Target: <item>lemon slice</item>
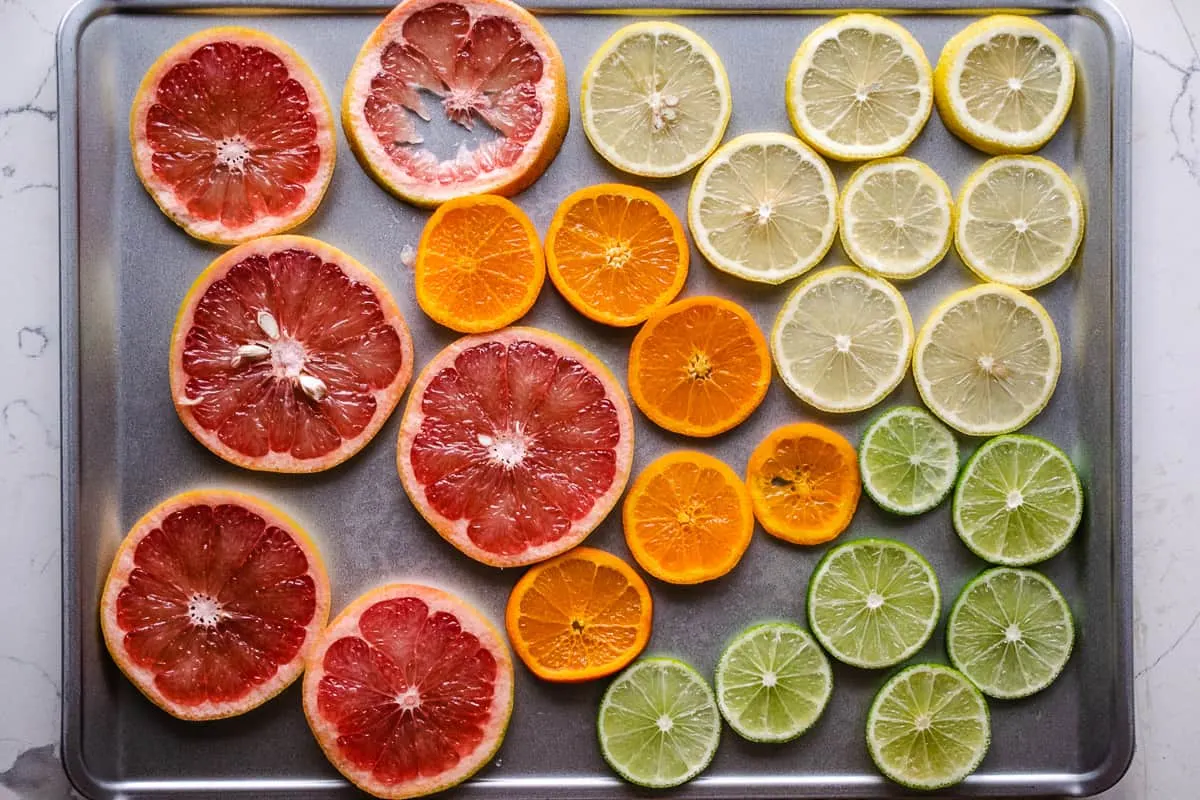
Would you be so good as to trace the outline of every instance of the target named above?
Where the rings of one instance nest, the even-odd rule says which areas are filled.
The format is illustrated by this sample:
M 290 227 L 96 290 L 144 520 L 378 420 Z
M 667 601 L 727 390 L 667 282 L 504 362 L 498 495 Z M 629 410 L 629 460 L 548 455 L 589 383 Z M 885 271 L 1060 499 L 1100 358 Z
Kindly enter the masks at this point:
M 923 49 L 906 29 L 891 20 L 872 14 L 846 14 L 819 27 L 802 42 L 791 64 L 786 84 L 786 102 L 791 122 L 799 135 L 824 155 L 839 160 L 862 160 L 897 155 L 907 148 L 923 128 L 931 112 L 933 96 L 932 70 Z
M 990 159 L 969 176 L 960 194 L 956 238 L 956 248 L 965 265 L 982 278 L 1027 290 L 1047 284 L 1061 275 L 1069 267 L 1082 240 L 1084 215 L 1080 193 L 1066 173 L 1053 162 L 1034 156 L 1007 156 Z
M 584 70 L 581 103 L 584 132 L 598 153 L 616 168 L 644 177 L 668 177 L 682 174 L 699 164 L 716 148 L 724 134 L 732 110 L 729 80 L 719 56 L 703 39 L 685 27 L 668 22 L 648 21 L 624 26 L 600 46 Z
M 827 269 L 803 281 L 785 302 L 772 331 L 771 348 L 779 372 L 787 386 L 804 401 L 826 412 L 853 412 L 875 405 L 898 385 L 907 370 L 914 340 L 913 324 L 903 297 L 890 283 L 850 267 Z
M 842 246 L 856 264 L 878 275 L 892 279 L 912 279 L 929 270 L 943 258 L 950 245 L 954 214 L 952 196 L 946 183 L 925 163 L 910 158 L 891 158 L 868 163 L 858 169 L 847 182 L 839 202 L 839 227 Z
M 832 172 L 821 157 L 795 137 L 777 133 L 756 133 L 740 136 L 722 146 L 697 172 L 688 202 L 688 221 L 698 249 L 715 268 L 748 280 L 776 285 L 801 274 L 819 263 L 831 246 L 836 232 L 837 187 Z
M 992 154 L 1033 152 L 1049 141 L 1061 125 L 1072 102 L 1075 83 L 1075 64 L 1064 42 L 1045 25 L 1023 16 L 993 15 L 973 23 L 951 38 L 943 49 L 934 74 L 935 98 L 941 117 L 950 130 L 976 148 Z
M 929 409 L 950 426 L 968 435 L 986 436 L 1007 433 L 1022 427 L 1045 407 L 1054 391 L 1061 368 L 1061 351 L 1055 325 L 1038 301 L 1012 288 L 996 284 L 984 284 L 956 292 L 935 309 L 917 336 L 913 360 L 914 377 L 918 390 Z

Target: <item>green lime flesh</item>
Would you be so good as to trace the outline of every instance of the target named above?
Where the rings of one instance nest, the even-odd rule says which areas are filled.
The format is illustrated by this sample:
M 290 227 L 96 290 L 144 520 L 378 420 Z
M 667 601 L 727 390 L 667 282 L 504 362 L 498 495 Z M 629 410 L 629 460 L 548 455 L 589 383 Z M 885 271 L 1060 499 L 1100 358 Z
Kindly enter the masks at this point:
M 865 490 L 872 499 L 885 510 L 902 515 L 913 515 L 923 513 L 937 506 L 947 495 L 953 486 L 958 469 L 958 447 L 953 433 L 923 408 L 904 406 L 891 409 L 879 416 L 864 432 L 859 449 L 860 469 Z

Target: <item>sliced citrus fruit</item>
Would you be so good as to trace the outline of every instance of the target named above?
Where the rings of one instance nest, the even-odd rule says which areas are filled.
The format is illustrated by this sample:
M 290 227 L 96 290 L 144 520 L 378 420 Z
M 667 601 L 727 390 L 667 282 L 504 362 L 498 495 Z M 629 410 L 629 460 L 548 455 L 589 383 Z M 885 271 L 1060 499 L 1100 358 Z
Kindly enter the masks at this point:
M 391 414 L 411 376 L 413 351 L 408 327 L 387 288 L 367 268 L 334 247 L 307 237 L 278 236 L 259 239 L 232 249 L 214 261 L 194 282 L 180 306 L 170 346 L 170 386 L 177 413 L 188 430 L 206 447 L 225 460 L 248 469 L 282 472 L 313 472 L 327 469 L 351 457 L 368 443 Z
M 812 149 L 794 137 L 779 133 L 744 134 L 723 145 L 698 171 L 689 194 L 688 223 L 698 248 L 708 261 L 719 270 L 755 282 L 777 284 L 801 275 L 821 261 L 834 241 L 837 228 L 836 208 L 838 187 L 828 165 Z
M 308 659 L 303 686 L 303 707 L 311 730 L 328 759 L 350 782 L 379 798 L 408 798 L 428 795 L 460 784 L 489 762 L 502 743 L 512 710 L 514 677 L 511 656 L 499 633 L 486 618 L 463 600 L 437 589 L 413 584 L 390 584 L 371 590 L 351 603 L 324 631 Z
M 985 284 L 958 291 L 935 308 L 917 336 L 913 358 L 913 372 L 916 385 L 927 406 L 948 425 L 967 435 L 992 435 L 1013 431 L 1025 425 L 1046 406 L 1055 388 L 1061 367 L 1061 349 L 1053 320 L 1036 300 L 1014 289 L 997 284 Z
M 720 58 L 704 39 L 682 25 L 661 21 L 643 21 L 621 28 L 600 46 L 583 71 L 581 112 L 585 134 L 598 153 L 616 168 L 645 177 L 669 177 L 684 173 L 703 161 L 718 146 L 731 116 L 732 104 L 728 78 Z
M 451 200 L 439 207 L 425 225 L 417 251 L 415 265 L 415 290 L 418 304 L 435 322 L 463 333 L 487 332 L 511 324 L 528 312 L 536 300 L 545 278 L 545 263 L 538 233 L 527 216 L 511 201 L 497 195 L 476 195 Z
M 838 205 L 840 238 L 847 255 L 862 268 L 887 279 L 912 279 L 926 272 L 942 260 L 950 246 L 954 222 L 954 206 L 949 187 L 927 164 L 910 158 L 890 158 L 867 163 L 853 173 L 844 188 Z
M 942 119 L 950 130 L 977 149 L 993 154 L 1033 152 L 1046 144 L 1062 125 L 1073 100 L 1076 68 L 1071 54 L 1064 42 L 1045 25 L 1025 16 L 995 15 L 973 22 L 949 40 L 942 51 L 934 73 L 935 100 Z
M 135 96 L 130 115 L 130 138 L 135 172 L 162 211 L 193 237 L 221 244 L 238 244 L 256 237 L 279 233 L 300 225 L 316 210 L 330 181 L 335 163 L 334 124 L 330 108 L 318 81 L 302 58 L 286 43 L 263 32 L 241 27 L 220 27 L 203 30 L 173 45 L 149 68 Z
M 156 506 L 132 527 L 116 554 L 101 596 L 100 620 L 106 646 L 120 669 L 151 701 L 174 716 L 188 720 L 210 720 L 238 715 L 262 704 L 291 684 L 302 673 L 305 658 L 328 618 L 331 585 L 316 547 L 301 527 L 276 508 L 247 494 L 205 489 L 177 495 Z
M 844 437 L 829 428 L 813 423 L 794 423 L 776 429 L 753 450 L 748 463 L 746 480 L 756 518 L 765 530 L 776 537 L 798 544 L 817 544 L 835 538 L 849 525 L 858 503 L 861 487 L 854 448 Z
M 402 484 L 416 508 L 441 536 L 472 558 L 498 567 L 530 564 L 564 552 L 582 541 L 612 510 L 625 486 L 632 461 L 634 429 L 627 398 L 610 371 L 589 353 L 563 338 L 537 329 L 520 327 L 459 339 L 433 358 L 415 381 L 400 429 L 397 460 Z
M 776 743 L 788 741 L 805 733 L 820 717 L 832 695 L 833 677 L 828 660 L 808 632 L 799 626 L 789 622 L 772 622 L 752 626 L 738 634 L 721 655 L 715 673 L 715 691 L 722 716 L 739 735 L 751 741 Z
M 809 622 L 814 634 L 828 652 L 840 661 L 861 668 L 881 668 L 893 666 L 917 653 L 930 640 L 941 613 L 940 589 L 933 569 L 919 553 L 909 546 L 894 540 L 870 538 L 851 541 L 830 549 L 813 572 L 808 584 L 807 607 Z
M 922 47 L 902 25 L 875 14 L 846 14 L 822 25 L 805 38 L 792 61 L 786 83 L 786 103 L 792 123 L 798 134 L 826 157 L 842 160 L 863 160 L 897 155 L 909 146 L 923 128 L 931 112 L 933 100 L 932 70 Z
M 908 368 L 914 336 L 911 318 L 902 295 L 888 282 L 849 266 L 825 270 L 805 279 L 786 300 L 776 320 L 771 337 L 771 347 L 776 366 L 786 385 L 801 399 L 820 410 L 831 412 L 856 412 L 877 404 L 900 384 Z
M 1053 162 L 1034 156 L 1004 156 L 991 159 L 969 176 L 960 193 L 955 246 L 965 265 L 981 278 L 1028 290 L 1047 284 L 1063 274 L 1070 265 L 1083 238 L 1084 210 L 1080 192 L 1067 174 Z
M 594 548 L 580 547 L 529 569 L 514 587 L 507 603 L 506 625 L 513 648 L 524 663 L 538 677 L 549 681 L 580 682 L 605 676 L 624 668 L 644 649 L 650 635 L 652 623 L 652 600 L 646 583 L 631 566 L 615 556 Z
M 986 754 L 991 738 L 989 710 L 983 696 L 960 672 L 939 664 L 921 664 L 907 668 L 892 678 L 880 689 L 869 710 L 866 735 L 869 752 L 878 769 L 888 778 L 910 789 L 931 790 L 956 785 L 976 770 Z
M 721 718 L 712 690 L 703 677 L 691 666 L 674 658 L 657 657 L 641 659 L 614 680 L 602 698 L 597 723 L 601 752 L 608 765 L 624 779 L 640 786 L 657 789 L 679 786 L 700 774 L 710 763 L 719 745 Z
M 695 584 L 723 576 L 738 564 L 749 544 L 753 531 L 754 519 L 748 492 L 742 480 L 729 466 L 714 457 L 695 451 L 676 451 L 660 457 L 646 467 L 633 483 L 624 501 L 623 518 L 626 543 L 639 565 L 657 579 L 676 584 Z
M 669 206 L 657 195 L 640 187 L 617 184 L 604 184 L 584 188 L 568 196 L 557 209 L 546 236 L 547 267 L 552 281 L 567 301 L 578 311 L 594 321 L 622 327 L 640 324 L 675 298 L 687 279 L 690 250 L 681 224 Z
M 564 66 L 559 50 L 540 23 L 530 14 L 509 0 L 403 0 L 389 13 L 362 46 L 345 85 L 342 110 L 343 128 L 356 155 L 376 180 L 395 195 L 417 205 L 432 206 L 453 198 L 482 193 L 513 195 L 534 182 L 555 157 L 568 128 L 569 110 Z M 434 134 L 425 94 L 439 99 L 443 116 L 469 133 L 474 141 L 426 142 L 425 133 Z
M 926 512 L 939 505 L 953 487 L 959 464 L 958 446 L 953 433 L 925 410 L 917 407 L 899 406 L 887 410 L 869 425 L 862 437 L 859 447 L 859 462 L 864 489 L 877 504 L 890 512 L 902 515 L 913 515 Z
M 648 418 L 668 431 L 696 437 L 711 437 L 741 424 L 762 402 L 769 386 L 771 369 L 765 338 L 746 309 L 726 299 L 714 297 L 693 297 L 671 304 L 653 315 L 638 333 L 631 346 L 629 361 L 629 388 L 635 403 Z

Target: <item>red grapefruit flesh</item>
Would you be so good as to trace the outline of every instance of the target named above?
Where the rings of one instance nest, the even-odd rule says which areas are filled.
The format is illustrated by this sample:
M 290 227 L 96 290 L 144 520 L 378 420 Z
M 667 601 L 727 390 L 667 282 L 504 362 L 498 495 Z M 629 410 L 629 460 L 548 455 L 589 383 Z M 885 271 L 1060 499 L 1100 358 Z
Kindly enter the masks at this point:
M 531 328 L 510 328 L 489 334 L 466 337 L 446 348 L 424 369 L 414 385 L 401 426 L 398 447 L 398 469 L 405 488 L 416 508 L 444 538 L 472 558 L 496 566 L 517 566 L 544 560 L 576 546 L 608 515 L 626 485 L 633 454 L 633 422 L 625 394 L 607 368 L 586 351 L 553 334 Z
M 353 148 L 374 178 L 400 198 L 428 207 L 456 197 L 479 193 L 514 194 L 535 181 L 554 158 L 567 130 L 569 115 L 564 66 L 557 46 L 534 17 L 508 0 L 404 0 L 385 19 L 365 43 L 348 78 L 343 99 L 343 126 Z M 437 112 L 468 130 L 482 125 L 495 135 L 474 145 L 464 142 L 453 157 L 439 158 L 427 147 L 421 128 Z
M 366 445 L 392 413 L 411 375 L 413 354 L 410 333 L 390 293 L 377 277 L 347 254 L 317 240 L 296 236 L 275 236 L 244 244 L 219 257 L 197 278 L 181 305 L 171 342 L 171 392 L 181 421 L 202 444 L 227 461 L 250 469 L 280 472 L 316 472 L 341 463 Z
M 308 661 L 303 694 L 305 714 L 319 744 L 333 765 L 360 788 L 380 798 L 409 798 L 433 793 L 460 783 L 481 768 L 498 750 L 507 728 L 513 701 L 513 667 L 508 648 L 494 627 L 472 607 L 450 594 L 422 585 L 391 584 L 366 593 L 341 613 L 321 636 Z
M 138 177 L 164 213 L 195 237 L 222 244 L 238 244 L 256 237 L 283 232 L 299 225 L 315 211 L 327 188 L 335 163 L 333 116 L 319 83 L 302 58 L 287 44 L 268 34 L 238 26 L 207 29 L 179 42 L 163 54 L 147 72 L 133 102 L 130 121 L 133 158 Z
M 106 645 L 121 670 L 151 701 L 178 718 L 189 720 L 210 720 L 241 714 L 265 702 L 295 681 L 328 616 L 331 590 L 322 561 L 312 541 L 295 522 L 265 502 L 240 493 L 208 490 L 183 493 L 157 506 L 134 525 L 117 552 L 101 597 L 101 624 Z

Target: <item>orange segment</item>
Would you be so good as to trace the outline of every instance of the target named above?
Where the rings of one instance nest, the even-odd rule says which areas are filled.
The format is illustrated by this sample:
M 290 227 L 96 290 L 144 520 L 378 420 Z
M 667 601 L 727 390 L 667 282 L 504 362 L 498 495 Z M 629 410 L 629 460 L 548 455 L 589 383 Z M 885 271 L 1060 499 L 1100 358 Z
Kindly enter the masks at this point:
M 654 193 L 632 185 L 604 184 L 584 188 L 567 197 L 557 210 L 549 228 L 546 243 L 547 265 L 552 282 L 575 309 L 594 321 L 621 327 L 639 324 L 674 299 L 683 286 L 688 272 L 689 250 L 681 223 L 666 203 Z
M 634 483 L 625 500 L 623 515 L 626 541 L 638 564 L 645 570 L 663 581 L 679 584 L 694 584 L 714 579 L 726 574 L 737 565 L 748 546 L 753 532 L 754 521 L 749 493 L 739 476 L 726 464 L 706 454 L 694 451 L 677 451 L 663 456 L 647 466 Z
M 454 199 L 440 206 L 426 224 L 419 245 L 415 267 L 415 286 L 418 303 L 428 316 L 440 324 L 464 333 L 492 331 L 513 323 L 530 310 L 538 295 L 545 278 L 545 266 L 538 234 L 528 217 L 511 201 L 493 194 Z
M 674 433 L 707 438 L 726 431 L 743 422 L 763 401 L 770 383 L 771 369 L 765 338 L 749 313 L 736 303 L 717 297 L 695 297 L 674 303 L 654 314 L 634 339 L 629 360 L 629 389 L 636 404 L 653 422 Z
M 813 423 L 797 423 L 778 428 L 757 446 L 749 460 L 746 480 L 756 517 L 767 533 L 797 544 L 818 544 L 835 538 L 849 525 L 858 503 L 861 486 L 855 450 L 847 440 L 835 431 Z
M 581 547 L 530 569 L 515 585 L 507 604 L 506 625 L 513 648 L 524 663 L 541 679 L 562 682 L 580 682 L 609 675 L 623 668 L 641 652 L 650 636 L 652 621 L 652 603 L 647 584 L 626 562 L 602 550 Z

